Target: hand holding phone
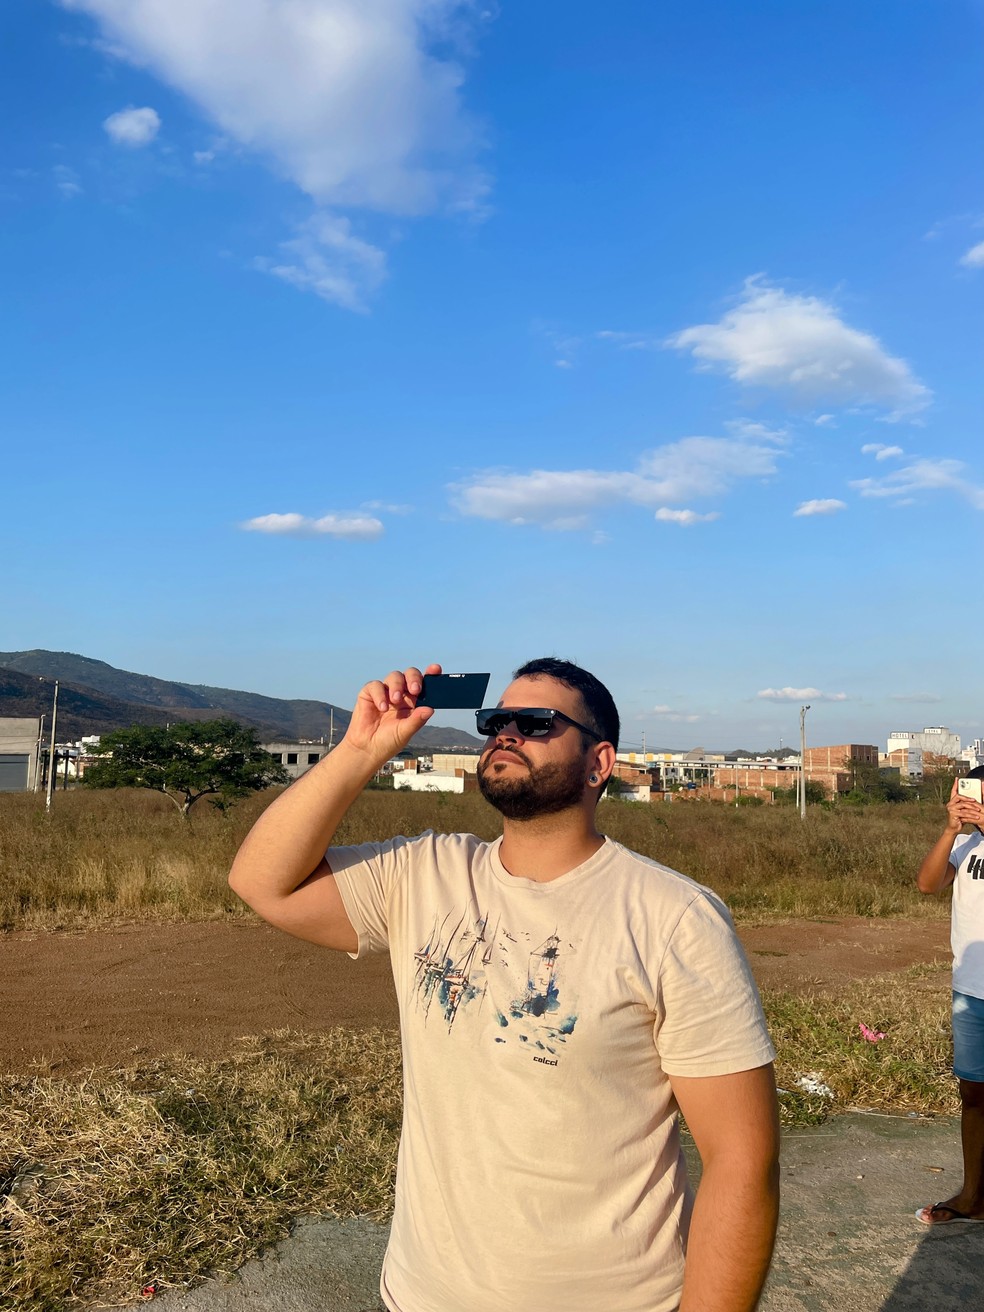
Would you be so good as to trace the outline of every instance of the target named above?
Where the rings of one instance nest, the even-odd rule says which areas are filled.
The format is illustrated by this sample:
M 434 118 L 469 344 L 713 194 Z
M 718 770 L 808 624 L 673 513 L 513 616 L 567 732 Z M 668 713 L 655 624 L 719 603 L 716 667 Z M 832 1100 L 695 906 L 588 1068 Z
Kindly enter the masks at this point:
M 978 778 L 957 778 L 957 797 L 964 798 L 974 801 L 979 805 L 984 804 L 984 790 L 982 790 L 982 780 Z

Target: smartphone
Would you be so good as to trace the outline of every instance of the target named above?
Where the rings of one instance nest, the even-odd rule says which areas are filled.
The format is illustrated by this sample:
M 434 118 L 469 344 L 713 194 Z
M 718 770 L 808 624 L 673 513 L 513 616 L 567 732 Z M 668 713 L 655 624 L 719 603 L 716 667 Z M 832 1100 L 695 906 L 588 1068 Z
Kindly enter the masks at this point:
M 977 779 L 965 778 L 958 778 L 957 785 L 957 792 L 958 796 L 967 798 L 980 804 L 984 804 L 984 798 L 982 798 L 982 780 L 978 778 Z
M 490 677 L 490 673 L 454 673 L 423 676 L 423 688 L 416 705 L 440 709 L 476 709 L 482 707 Z

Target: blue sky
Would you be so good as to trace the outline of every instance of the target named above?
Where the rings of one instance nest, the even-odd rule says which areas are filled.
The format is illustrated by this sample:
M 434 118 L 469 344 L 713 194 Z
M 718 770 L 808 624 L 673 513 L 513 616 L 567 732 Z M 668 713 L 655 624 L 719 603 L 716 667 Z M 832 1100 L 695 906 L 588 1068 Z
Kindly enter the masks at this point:
M 984 734 L 974 613 L 984 512 L 980 373 L 984 239 L 980 162 L 982 8 L 976 0 L 843 0 L 477 3 L 426 0 L 6 0 L 2 23 L 3 380 L 0 386 L 8 544 L 2 649 L 62 648 L 163 677 L 350 704 L 364 680 L 411 661 L 490 671 L 497 691 L 520 661 L 549 652 L 579 660 L 609 682 L 623 711 L 626 745 L 764 747 L 798 737 L 798 705 L 808 700 L 811 742 L 882 741 L 890 730 L 945 723 L 968 739 Z

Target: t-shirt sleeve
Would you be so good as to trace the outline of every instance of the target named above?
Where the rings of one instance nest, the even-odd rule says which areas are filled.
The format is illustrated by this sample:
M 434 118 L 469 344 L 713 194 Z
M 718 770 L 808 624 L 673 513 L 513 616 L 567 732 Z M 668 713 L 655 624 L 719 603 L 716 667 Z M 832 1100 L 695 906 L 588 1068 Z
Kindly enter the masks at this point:
M 666 1075 L 709 1076 L 735 1073 L 767 1064 L 775 1058 L 754 979 L 724 904 L 704 891 L 690 902 L 672 933 L 661 963 L 655 1040 Z
M 960 867 L 959 866 L 966 848 L 975 841 L 977 834 L 960 834 L 955 839 L 951 848 L 948 863 L 956 869 Z
M 359 944 L 357 952 L 349 955 L 356 959 L 370 952 L 386 952 L 389 947 L 389 918 L 388 909 L 392 892 L 398 882 L 405 877 L 408 865 L 408 841 L 404 838 L 396 838 L 381 844 L 369 843 L 354 846 L 330 848 L 325 856 L 334 876 L 348 917 L 358 936 Z

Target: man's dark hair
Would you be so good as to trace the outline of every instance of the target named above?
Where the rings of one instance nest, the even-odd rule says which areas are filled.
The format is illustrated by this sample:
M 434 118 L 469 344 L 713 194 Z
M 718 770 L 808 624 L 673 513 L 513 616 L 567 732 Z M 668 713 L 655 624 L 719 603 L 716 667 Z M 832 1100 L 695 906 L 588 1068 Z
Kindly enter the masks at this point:
M 979 779 L 984 780 L 984 766 L 979 766 L 967 772 L 969 773 L 965 777 L 972 779 Z
M 580 694 L 587 713 L 586 719 L 589 725 L 600 733 L 604 741 L 611 742 L 617 750 L 620 730 L 619 714 L 609 691 L 594 675 L 573 663 L 556 657 L 544 657 L 527 662 L 515 671 L 514 678 L 533 677 L 551 677 Z

